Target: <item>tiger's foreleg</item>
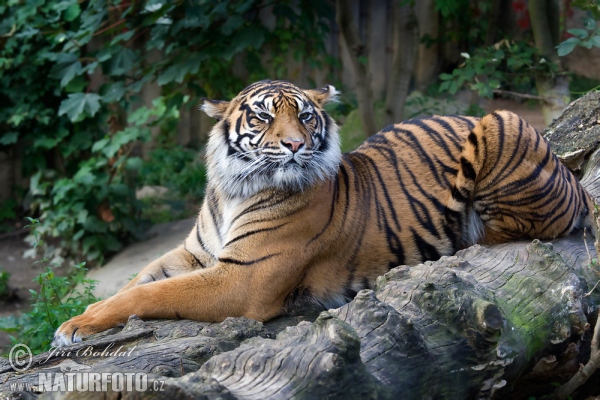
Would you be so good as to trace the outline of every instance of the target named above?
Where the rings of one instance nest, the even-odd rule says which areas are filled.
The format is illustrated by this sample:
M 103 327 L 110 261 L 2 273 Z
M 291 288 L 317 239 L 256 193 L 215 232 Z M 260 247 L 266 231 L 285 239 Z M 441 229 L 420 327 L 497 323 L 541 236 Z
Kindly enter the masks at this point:
M 119 292 L 119 293 L 127 290 L 135 286 L 173 277 L 191 272 L 205 267 L 198 259 L 195 255 L 185 249 L 185 245 L 181 245 L 163 255 L 149 264 L 135 277 L 125 286 Z
M 83 337 L 126 323 L 130 315 L 136 315 L 143 319 L 190 319 L 202 321 L 221 321 L 228 317 L 243 316 L 261 321 L 269 319 L 281 312 L 285 297 L 293 288 L 290 284 L 297 282 L 299 278 L 294 279 L 295 275 L 301 276 L 303 272 L 299 271 L 291 276 L 289 271 L 281 275 L 281 267 L 286 261 L 281 257 L 273 257 L 265 261 L 251 266 L 229 262 L 218 262 L 214 267 L 197 270 L 169 278 L 135 286 L 134 284 L 110 298 L 91 305 L 84 313 L 62 324 L 56 332 L 53 342 L 53 346 L 62 346 L 81 341 Z

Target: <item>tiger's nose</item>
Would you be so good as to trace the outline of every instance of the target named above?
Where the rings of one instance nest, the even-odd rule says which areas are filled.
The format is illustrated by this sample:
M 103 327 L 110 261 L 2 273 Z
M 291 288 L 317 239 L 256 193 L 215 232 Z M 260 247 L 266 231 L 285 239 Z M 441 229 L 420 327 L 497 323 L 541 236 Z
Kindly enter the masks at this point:
M 287 138 L 281 141 L 283 145 L 292 151 L 292 153 L 296 153 L 304 144 L 305 143 L 304 139 L 300 138 Z

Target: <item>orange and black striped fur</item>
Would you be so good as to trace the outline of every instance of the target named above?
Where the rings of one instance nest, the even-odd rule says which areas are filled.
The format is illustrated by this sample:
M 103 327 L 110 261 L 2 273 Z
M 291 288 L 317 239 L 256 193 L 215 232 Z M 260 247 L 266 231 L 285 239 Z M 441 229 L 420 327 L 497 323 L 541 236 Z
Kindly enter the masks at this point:
M 132 313 L 142 318 L 184 318 L 217 322 L 229 316 L 244 316 L 263 321 L 275 317 L 297 301 L 310 300 L 332 308 L 351 299 L 358 290 L 373 287 L 377 277 L 395 266 L 435 259 L 475 243 L 495 243 L 524 238 L 550 239 L 570 233 L 574 228 L 590 226 L 593 203 L 588 194 L 551 152 L 547 143 L 529 124 L 510 112 L 500 111 L 479 119 L 468 117 L 433 117 L 408 121 L 385 128 L 352 153 L 340 155 L 337 125 L 322 108 L 325 103 L 334 99 L 337 91 L 331 86 L 318 90 L 302 90 L 286 82 L 261 81 L 248 87 L 230 102 L 204 101 L 203 110 L 219 120 L 211 132 L 207 152 L 209 177 L 206 196 L 194 228 L 182 245 L 153 262 L 115 296 L 90 306 L 85 313 L 61 325 L 53 343 L 60 345 L 79 341 L 86 335 L 124 323 Z

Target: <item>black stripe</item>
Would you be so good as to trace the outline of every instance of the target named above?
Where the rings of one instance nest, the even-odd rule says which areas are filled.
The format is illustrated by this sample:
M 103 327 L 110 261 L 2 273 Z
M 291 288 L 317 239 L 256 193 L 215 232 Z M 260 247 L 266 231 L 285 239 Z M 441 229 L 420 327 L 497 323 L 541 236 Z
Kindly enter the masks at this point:
M 199 226 L 199 224 L 197 221 L 196 226 L 196 231 L 198 243 L 199 243 L 203 251 L 204 251 L 209 254 L 213 254 L 210 252 L 209 252 L 204 243 L 201 237 Z
M 478 147 L 478 142 L 477 137 L 474 132 L 470 132 L 470 133 L 467 138 L 470 143 L 476 148 Z
M 463 174 L 467 179 L 474 181 L 476 178 L 476 174 L 472 164 L 468 161 L 467 161 L 465 157 L 461 157 L 460 161 Z
M 463 203 L 467 203 L 468 199 L 467 197 L 463 195 L 463 193 L 459 189 L 455 187 L 452 191 L 452 197 L 457 201 Z
M 249 236 L 263 232 L 271 231 L 276 230 L 283 226 L 288 224 L 287 222 L 273 227 L 254 230 L 255 231 L 250 231 L 243 234 L 232 239 L 223 246 L 223 248 L 224 248 L 237 241 L 248 237 Z
M 412 232 L 414 241 L 422 257 L 421 261 L 432 260 L 438 260 L 441 256 L 437 249 L 432 245 L 424 240 L 416 231 L 414 228 L 410 228 L 411 232 Z
M 206 267 L 196 256 L 196 255 L 186 248 L 186 245 L 184 241 L 184 250 L 186 250 L 195 260 L 199 265 L 202 268 L 206 268 Z
M 330 208 L 329 215 L 328 219 L 322 230 L 311 239 L 309 241 L 306 245 L 309 245 L 315 240 L 319 238 L 327 229 L 333 220 L 333 216 L 335 211 L 335 204 L 336 200 L 339 195 L 339 175 L 336 175 L 333 183 L 333 187 L 334 193 L 332 197 L 332 200 Z
M 226 263 L 238 265 L 247 266 L 255 264 L 281 254 L 282 253 L 275 253 L 277 254 L 272 254 L 255 260 L 247 261 L 242 261 L 230 258 L 219 258 L 218 261 L 222 263 Z

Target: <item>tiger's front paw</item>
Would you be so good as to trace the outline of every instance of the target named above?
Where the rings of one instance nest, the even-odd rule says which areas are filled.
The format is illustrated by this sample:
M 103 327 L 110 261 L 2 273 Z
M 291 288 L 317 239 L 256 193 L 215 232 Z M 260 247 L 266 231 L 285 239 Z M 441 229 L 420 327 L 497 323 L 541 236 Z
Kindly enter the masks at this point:
M 116 313 L 107 303 L 107 299 L 89 306 L 84 313 L 65 322 L 58 328 L 55 334 L 51 345 L 54 347 L 61 347 L 81 342 L 84 337 L 115 327 L 126 322 L 128 316 L 123 316 Z

